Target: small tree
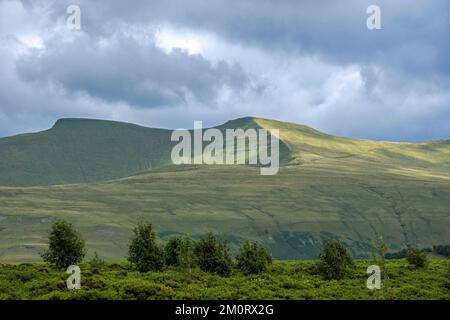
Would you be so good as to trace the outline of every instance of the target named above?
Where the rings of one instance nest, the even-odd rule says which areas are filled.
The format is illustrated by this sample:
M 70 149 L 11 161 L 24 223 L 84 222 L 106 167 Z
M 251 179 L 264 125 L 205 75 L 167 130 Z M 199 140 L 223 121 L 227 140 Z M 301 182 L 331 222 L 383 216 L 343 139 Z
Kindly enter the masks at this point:
M 218 246 L 218 256 L 216 268 L 215 272 L 220 275 L 225 276 L 230 276 L 232 271 L 232 259 L 230 253 L 230 249 L 227 242 L 225 241 L 219 241 Z
M 163 251 L 156 242 L 156 237 L 153 231 L 151 223 L 141 222 L 133 229 L 134 235 L 131 239 L 129 247 L 129 255 L 128 260 L 136 270 L 140 272 L 157 271 L 161 271 L 164 266 L 164 258 Z
M 375 251 L 373 255 L 373 258 L 376 263 L 382 267 L 384 267 L 385 263 L 385 257 L 387 250 L 383 237 L 380 235 L 379 237 L 378 234 L 376 238 L 373 242 L 373 245 L 375 249 Z
M 380 266 L 382 272 L 386 275 L 385 257 L 387 252 L 387 246 L 386 246 L 383 238 L 381 235 L 377 235 L 376 239 L 373 241 L 373 245 L 375 249 L 375 251 L 373 254 L 373 259 L 378 266 Z
M 232 262 L 228 246 L 226 242 L 218 240 L 212 233 L 208 233 L 207 235 L 198 241 L 195 247 L 194 252 L 197 261 L 199 266 L 203 271 L 212 272 L 225 276 L 231 275 Z
M 384 280 L 382 288 L 387 289 L 388 276 L 385 262 L 385 258 L 387 251 L 387 247 L 382 236 L 377 234 L 377 235 L 374 241 L 373 240 L 373 245 L 375 249 L 375 251 L 372 255 L 374 262 L 374 263 L 380 267 L 381 274 Z
M 180 244 L 179 259 L 179 263 L 180 267 L 187 271 L 189 275 L 189 279 L 191 279 L 192 275 L 192 269 L 195 265 L 196 261 L 195 260 L 194 249 L 195 251 L 195 242 L 187 235 L 182 238 L 181 239 Z
M 58 220 L 53 223 L 49 238 L 49 248 L 41 255 L 44 261 L 55 264 L 59 268 L 66 268 L 79 262 L 82 261 L 85 255 L 85 248 L 84 250 L 85 243 L 78 232 L 75 229 L 71 223 L 62 220 Z
M 179 266 L 180 264 L 180 255 L 182 240 L 180 237 L 173 237 L 168 240 L 168 241 L 164 247 L 164 253 L 166 265 L 171 266 Z
M 243 273 L 247 275 L 252 274 L 256 274 L 267 271 L 268 265 L 272 263 L 272 258 L 270 254 L 266 248 L 253 241 L 245 241 L 243 245 L 242 245 L 236 258 L 238 267 Z
M 353 265 L 352 257 L 342 242 L 329 240 L 325 240 L 323 243 L 323 251 L 320 255 L 319 270 L 320 273 L 325 279 L 330 280 L 332 279 L 339 280 L 343 279 Z
M 415 267 L 418 268 L 425 268 L 427 264 L 427 258 L 426 253 L 414 247 L 410 247 L 407 249 L 406 258 L 407 260 L 410 265 Z

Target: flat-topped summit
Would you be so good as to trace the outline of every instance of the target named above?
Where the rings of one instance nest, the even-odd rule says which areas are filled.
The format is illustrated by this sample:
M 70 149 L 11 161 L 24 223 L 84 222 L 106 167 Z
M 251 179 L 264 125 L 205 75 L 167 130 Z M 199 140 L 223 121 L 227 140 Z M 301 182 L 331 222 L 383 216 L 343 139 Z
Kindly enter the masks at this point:
M 128 126 L 141 127 L 141 126 L 131 123 L 112 120 L 97 119 L 85 118 L 61 118 L 56 121 L 52 127 L 52 129 L 65 128 L 65 127 L 88 126 Z

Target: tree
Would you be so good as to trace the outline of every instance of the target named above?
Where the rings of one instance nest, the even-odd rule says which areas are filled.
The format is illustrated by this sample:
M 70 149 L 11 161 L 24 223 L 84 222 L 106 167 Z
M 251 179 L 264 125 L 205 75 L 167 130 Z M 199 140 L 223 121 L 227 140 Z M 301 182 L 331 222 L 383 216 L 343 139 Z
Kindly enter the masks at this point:
M 66 269 L 69 265 L 74 265 L 83 260 L 85 253 L 85 243 L 84 241 L 71 223 L 62 220 L 58 220 L 53 223 L 49 238 L 49 248 L 41 255 L 44 261 L 55 264 L 58 268 L 62 268 Z
M 330 280 L 332 279 L 339 280 L 343 279 L 353 265 L 352 257 L 342 242 L 330 240 L 323 240 L 323 251 L 320 255 L 319 270 L 320 273 L 325 279 Z
M 383 238 L 381 235 L 377 235 L 376 239 L 373 241 L 373 245 L 375 249 L 375 251 L 372 256 L 373 256 L 373 260 L 375 261 L 376 265 L 380 266 L 380 268 L 383 274 L 387 277 L 386 267 L 385 263 L 385 259 L 387 251 L 387 246 L 386 246 Z
M 387 251 L 387 247 L 382 236 L 377 234 L 375 240 L 373 241 L 373 245 L 375 249 L 375 251 L 372 255 L 374 261 L 376 265 L 380 267 L 381 275 L 381 276 L 384 280 L 382 288 L 387 289 L 388 280 L 389 280 L 387 272 L 386 264 L 385 263 L 385 259 Z
M 385 263 L 385 256 L 387 251 L 387 247 L 382 236 L 377 235 L 376 239 L 373 241 L 373 245 L 375 249 L 375 253 L 373 254 L 373 258 L 377 264 L 381 266 L 382 267 L 384 267 Z
M 415 267 L 418 268 L 425 268 L 427 264 L 427 258 L 426 253 L 414 247 L 410 247 L 407 249 L 406 258 L 407 260 L 410 265 Z
M 243 273 L 247 275 L 252 274 L 256 274 L 267 271 L 268 265 L 272 263 L 272 258 L 270 254 L 266 248 L 253 241 L 245 241 L 243 245 L 242 245 L 236 258 L 238 267 Z
M 192 269 L 195 265 L 196 264 L 194 252 L 195 248 L 195 242 L 187 235 L 182 238 L 181 239 L 180 243 L 179 260 L 179 264 L 181 268 L 188 271 L 189 277 L 190 280 L 192 276 Z
M 157 271 L 163 270 L 164 264 L 164 258 L 163 251 L 156 242 L 156 236 L 150 223 L 141 222 L 133 229 L 134 235 L 131 239 L 129 247 L 129 255 L 128 260 L 136 270 L 140 272 Z
M 208 233 L 205 237 L 202 238 L 196 243 L 194 251 L 198 265 L 204 271 L 210 272 L 214 272 L 220 275 L 227 276 L 231 274 L 232 262 L 227 242 L 218 240 L 212 233 Z
M 218 274 L 224 276 L 230 276 L 232 271 L 232 261 L 230 253 L 230 250 L 226 241 L 220 241 L 218 244 L 218 257 L 216 266 L 215 271 Z
M 182 241 L 181 237 L 173 237 L 168 240 L 168 241 L 164 247 L 164 253 L 166 265 L 171 266 L 179 266 L 180 264 L 180 254 Z

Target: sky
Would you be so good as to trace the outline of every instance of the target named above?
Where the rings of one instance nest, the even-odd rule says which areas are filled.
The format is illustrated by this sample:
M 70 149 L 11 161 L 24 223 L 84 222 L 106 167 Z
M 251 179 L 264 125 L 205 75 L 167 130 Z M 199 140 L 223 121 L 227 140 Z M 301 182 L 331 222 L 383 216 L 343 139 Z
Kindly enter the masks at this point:
M 48 129 L 60 118 L 74 117 L 104 119 L 130 122 L 150 127 L 192 128 L 194 120 L 202 120 L 205 126 L 213 126 L 234 118 L 253 116 L 305 124 L 330 134 L 367 139 L 415 142 L 450 139 L 450 0 L 321 0 L 178 0 L 156 1 L 141 0 L 129 1 L 0 0 L 0 137 Z M 74 3 L 80 7 L 80 29 L 67 28 L 67 7 Z M 381 29 L 369 29 L 367 8 L 374 4 L 380 7 Z

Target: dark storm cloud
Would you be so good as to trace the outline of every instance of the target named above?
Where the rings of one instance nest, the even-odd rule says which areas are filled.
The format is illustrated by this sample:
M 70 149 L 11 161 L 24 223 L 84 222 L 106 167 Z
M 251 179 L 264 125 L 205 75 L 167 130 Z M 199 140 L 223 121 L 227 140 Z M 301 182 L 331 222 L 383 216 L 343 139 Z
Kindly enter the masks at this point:
M 268 49 L 297 50 L 311 54 L 318 54 L 332 60 L 344 63 L 382 63 L 401 68 L 410 72 L 429 73 L 434 72 L 448 74 L 450 70 L 450 44 L 448 37 L 450 26 L 450 2 L 445 0 L 420 0 L 416 1 L 402 0 L 348 0 L 344 1 L 326 0 L 265 0 L 214 0 L 210 1 L 194 0 L 150 1 L 138 0 L 131 3 L 119 0 L 112 0 L 104 2 L 81 1 L 87 25 L 93 32 L 101 30 L 106 33 L 111 23 L 124 22 L 143 23 L 152 22 L 169 22 L 175 25 L 191 27 L 215 32 L 232 41 L 255 45 Z M 366 26 L 366 8 L 372 4 L 380 5 L 382 16 L 382 30 L 375 32 L 368 30 Z
M 93 97 L 101 98 L 113 102 L 123 101 L 133 106 L 142 107 L 162 107 L 179 105 L 187 102 L 190 97 L 201 103 L 212 104 L 221 89 L 225 86 L 238 91 L 247 85 L 248 77 L 238 64 L 230 65 L 224 62 L 220 62 L 214 65 L 199 55 L 191 55 L 180 50 L 175 50 L 168 54 L 155 46 L 152 38 L 137 39 L 120 32 L 105 40 L 94 39 L 85 34 L 81 34 L 74 40 L 61 46 L 59 37 L 46 44 L 49 48 L 39 55 L 27 55 L 17 61 L 17 70 L 22 79 L 29 81 L 49 82 L 61 85 L 68 91 L 82 91 Z

